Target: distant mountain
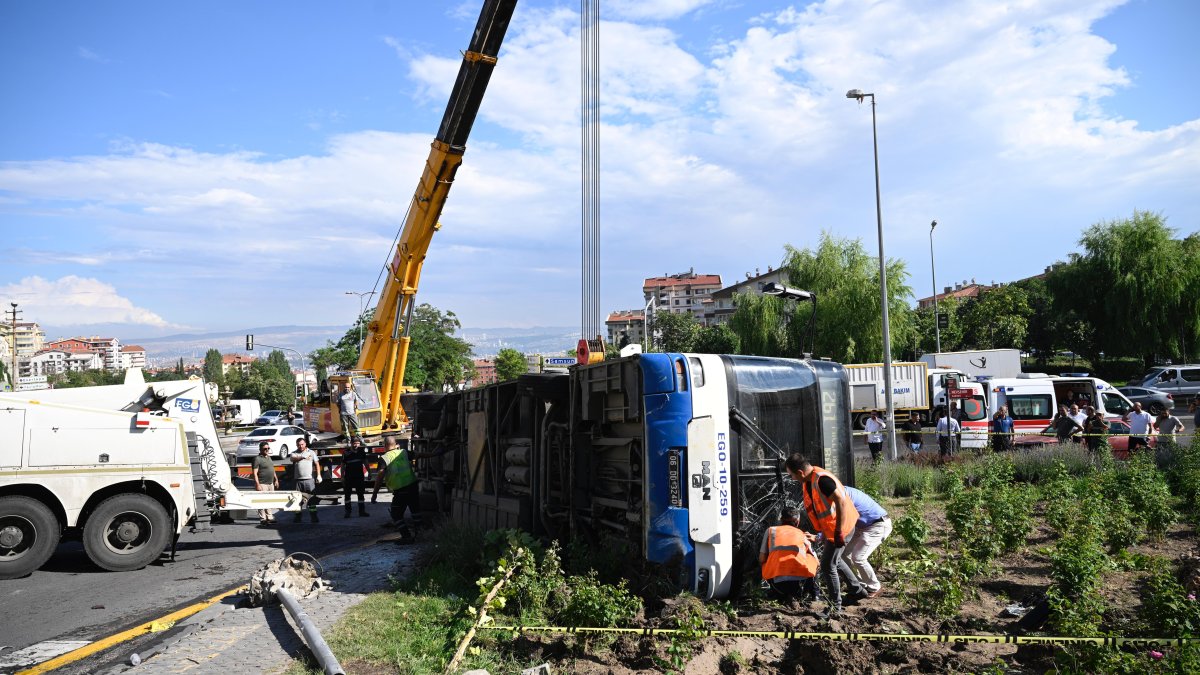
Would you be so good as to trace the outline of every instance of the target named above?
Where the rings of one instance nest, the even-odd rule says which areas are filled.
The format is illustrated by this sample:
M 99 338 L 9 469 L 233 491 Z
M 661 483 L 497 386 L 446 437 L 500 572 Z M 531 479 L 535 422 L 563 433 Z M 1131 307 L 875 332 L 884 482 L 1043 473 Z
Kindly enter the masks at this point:
M 153 337 L 126 337 L 128 326 L 107 325 L 82 327 L 45 327 L 49 339 L 82 335 L 101 335 L 117 337 L 123 345 L 140 345 L 146 349 L 148 365 L 157 366 L 172 364 L 181 358 L 189 362 L 202 360 L 209 349 L 216 349 L 222 353 L 245 353 L 245 335 L 255 335 L 256 354 L 263 355 L 269 353 L 271 347 L 281 347 L 295 367 L 300 367 L 299 359 L 287 349 L 306 355 L 327 343 L 339 340 L 349 327 L 343 326 L 269 326 L 226 331 L 185 333 Z M 493 356 L 503 348 L 511 348 L 524 353 L 558 354 L 574 348 L 580 334 L 576 327 L 536 326 L 523 328 L 500 327 L 496 328 L 463 328 L 456 335 L 473 345 L 473 354 L 480 358 Z

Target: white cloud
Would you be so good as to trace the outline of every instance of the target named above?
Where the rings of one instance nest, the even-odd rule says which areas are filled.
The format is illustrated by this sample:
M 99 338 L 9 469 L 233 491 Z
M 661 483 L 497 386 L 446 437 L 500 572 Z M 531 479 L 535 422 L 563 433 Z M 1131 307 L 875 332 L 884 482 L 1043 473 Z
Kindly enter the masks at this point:
M 18 282 L 0 287 L 0 298 L 18 303 L 25 319 L 48 325 L 78 325 L 114 323 L 161 328 L 179 328 L 154 312 L 134 305 L 132 301 L 120 295 L 114 286 L 94 278 L 84 278 L 72 275 L 53 280 L 48 280 L 38 276 L 23 278 Z
M 77 49 L 77 54 L 80 58 L 101 63 L 109 63 L 109 59 L 105 58 L 91 49 L 80 45 Z
M 599 4 L 602 20 L 610 10 L 621 18 L 657 20 L 675 19 L 683 16 L 701 7 L 712 4 L 714 0 L 613 0 Z
M 1083 225 L 1141 208 L 1165 209 L 1174 222 L 1196 222 L 1190 196 L 1200 179 L 1200 119 L 1151 132 L 1105 111 L 1106 96 L 1130 84 L 1128 75 L 1109 64 L 1115 46 L 1091 33 L 1090 26 L 1120 3 L 1115 0 L 904 2 L 839 0 L 776 8 L 712 33 L 687 33 L 670 18 L 696 19 L 705 1 L 630 2 L 616 3 L 601 29 L 601 180 L 606 309 L 636 305 L 642 276 L 695 268 L 731 277 L 779 261 L 783 244 L 812 245 L 822 229 L 874 242 L 871 110 L 844 97 L 850 87 L 876 92 L 884 209 L 891 255 L 912 258 L 909 270 L 927 272 L 928 222 L 938 217 L 939 274 L 1013 278 L 1066 254 Z M 407 211 L 434 129 L 414 129 L 409 134 L 362 130 L 330 136 L 324 152 L 281 159 L 250 151 L 212 153 L 148 142 L 123 142 L 106 155 L 0 163 L 0 213 L 98 227 L 113 241 L 136 240 L 134 264 L 172 266 L 217 284 L 238 283 L 233 311 L 287 278 L 307 298 L 281 299 L 277 307 L 295 312 L 324 308 L 330 273 L 373 280 Z M 545 284 L 549 275 L 567 276 L 579 259 L 578 14 L 565 8 L 520 7 L 515 16 L 425 267 L 424 300 L 480 289 L 457 313 L 470 323 L 553 322 L 548 313 L 579 300 L 570 284 Z M 418 52 L 389 35 L 380 40 L 406 62 L 422 107 L 441 113 L 460 61 Z M 122 249 L 107 242 L 54 253 L 47 244 L 21 244 L 50 264 L 75 264 L 112 272 Z M 975 259 L 980 232 L 1039 243 L 1044 255 Z M 341 113 L 314 112 L 312 126 L 345 122 Z M 535 296 L 556 300 L 503 305 L 488 298 Z

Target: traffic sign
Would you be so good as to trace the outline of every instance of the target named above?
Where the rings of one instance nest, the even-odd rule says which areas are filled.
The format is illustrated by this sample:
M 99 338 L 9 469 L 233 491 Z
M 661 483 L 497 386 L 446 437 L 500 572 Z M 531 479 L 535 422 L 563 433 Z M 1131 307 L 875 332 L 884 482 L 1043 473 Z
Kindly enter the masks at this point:
M 563 367 L 576 365 L 577 361 L 574 357 L 545 357 L 543 362 L 546 367 Z
M 937 325 L 938 329 L 944 330 L 949 328 L 949 314 L 943 314 L 939 312 L 937 315 Z
M 974 393 L 972 389 L 953 388 L 948 390 L 949 397 L 952 399 L 971 399 Z

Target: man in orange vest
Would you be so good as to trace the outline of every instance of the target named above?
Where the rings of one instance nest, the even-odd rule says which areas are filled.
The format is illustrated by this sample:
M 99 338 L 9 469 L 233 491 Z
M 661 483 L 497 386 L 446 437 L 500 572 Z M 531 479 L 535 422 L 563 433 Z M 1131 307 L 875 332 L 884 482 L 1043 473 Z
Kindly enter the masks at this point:
M 782 511 L 780 525 L 768 528 L 764 534 L 759 554 L 759 560 L 762 567 L 762 578 L 769 584 L 773 596 L 782 601 L 805 596 L 815 599 L 817 595 L 815 577 L 818 567 L 818 561 L 808 540 L 816 537 L 799 530 L 799 511 L 793 508 L 787 508 Z
M 800 483 L 804 506 L 810 522 L 823 539 L 820 561 L 821 576 L 825 583 L 830 604 L 827 611 L 829 615 L 840 614 L 842 609 L 841 579 L 845 579 L 851 591 L 852 598 L 865 597 L 868 593 L 842 557 L 845 545 L 853 533 L 859 514 L 845 488 L 837 477 L 821 468 L 812 465 L 810 461 L 798 452 L 786 459 L 785 465 L 790 476 Z

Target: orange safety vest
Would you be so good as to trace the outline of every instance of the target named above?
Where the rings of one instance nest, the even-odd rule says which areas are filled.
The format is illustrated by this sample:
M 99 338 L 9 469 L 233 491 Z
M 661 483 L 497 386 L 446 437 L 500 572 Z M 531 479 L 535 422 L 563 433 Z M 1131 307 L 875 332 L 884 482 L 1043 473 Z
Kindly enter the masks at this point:
M 804 505 L 813 527 L 827 539 L 833 542 L 837 523 L 837 511 L 839 505 L 835 498 L 842 496 L 848 508 L 842 519 L 842 538 L 848 537 L 855 527 L 859 514 L 852 504 L 841 482 L 832 474 L 819 467 L 813 467 L 808 482 L 804 485 L 803 494 Z M 819 488 L 818 482 L 820 478 L 827 476 L 836 483 L 836 489 L 833 496 L 826 498 Z
M 801 529 L 786 525 L 770 527 L 767 534 L 768 542 L 768 557 L 762 568 L 762 579 L 771 580 L 782 577 L 797 577 L 810 578 L 815 576 L 819 563 Z

